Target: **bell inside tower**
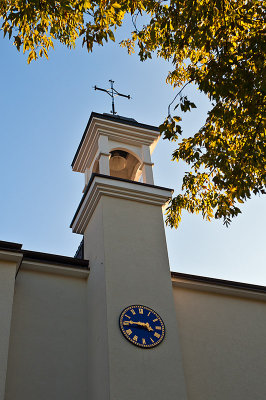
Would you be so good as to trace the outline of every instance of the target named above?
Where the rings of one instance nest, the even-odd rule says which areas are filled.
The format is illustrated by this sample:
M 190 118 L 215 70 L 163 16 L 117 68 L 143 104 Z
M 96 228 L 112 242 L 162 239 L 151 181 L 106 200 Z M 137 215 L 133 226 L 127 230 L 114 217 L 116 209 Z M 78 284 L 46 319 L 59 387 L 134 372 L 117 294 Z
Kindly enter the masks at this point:
M 134 181 L 139 180 L 141 173 L 140 167 L 141 163 L 136 156 L 132 154 L 127 151 L 119 149 L 114 150 L 110 151 L 109 165 L 110 171 L 110 176 L 118 177 L 123 179 L 134 180 Z

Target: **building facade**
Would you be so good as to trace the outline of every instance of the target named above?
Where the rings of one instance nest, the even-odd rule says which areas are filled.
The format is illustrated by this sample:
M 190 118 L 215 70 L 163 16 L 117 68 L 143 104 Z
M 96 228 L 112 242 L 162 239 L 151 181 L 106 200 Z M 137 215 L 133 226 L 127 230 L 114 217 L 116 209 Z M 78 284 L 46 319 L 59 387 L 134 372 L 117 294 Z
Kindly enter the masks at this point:
M 20 244 L 0 241 L 0 400 L 55 400 L 59 399 L 100 400 L 231 400 L 266 399 L 266 287 L 170 272 L 162 213 L 162 209 L 172 195 L 171 189 L 156 186 L 153 180 L 151 154 L 159 138 L 159 132 L 156 127 L 138 123 L 132 119 L 92 113 L 72 164 L 73 171 L 84 174 L 85 183 L 82 198 L 71 224 L 72 232 L 83 235 L 83 242 L 74 258 L 24 250 Z

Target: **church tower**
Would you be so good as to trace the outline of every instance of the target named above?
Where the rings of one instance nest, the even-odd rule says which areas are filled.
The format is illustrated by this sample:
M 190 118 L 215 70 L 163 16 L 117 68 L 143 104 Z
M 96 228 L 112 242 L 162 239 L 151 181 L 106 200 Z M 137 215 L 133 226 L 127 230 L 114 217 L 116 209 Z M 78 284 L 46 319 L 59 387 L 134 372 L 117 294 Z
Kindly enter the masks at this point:
M 89 364 L 88 383 L 90 400 L 186 400 L 186 393 L 172 288 L 162 212 L 162 208 L 172 195 L 171 189 L 154 185 L 151 154 L 159 138 L 159 131 L 157 127 L 141 124 L 132 119 L 106 114 L 92 113 L 72 164 L 73 171 L 84 173 L 85 184 L 82 198 L 71 224 L 72 232 L 84 235 L 84 258 L 89 259 L 90 271 L 88 282 L 88 318 Z

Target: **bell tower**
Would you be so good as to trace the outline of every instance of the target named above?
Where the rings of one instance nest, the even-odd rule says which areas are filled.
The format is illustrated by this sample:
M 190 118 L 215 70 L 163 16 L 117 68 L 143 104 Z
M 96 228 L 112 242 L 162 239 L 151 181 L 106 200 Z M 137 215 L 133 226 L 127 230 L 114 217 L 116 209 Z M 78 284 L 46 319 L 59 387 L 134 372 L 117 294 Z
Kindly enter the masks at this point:
M 90 400 L 183 400 L 187 399 L 173 298 L 172 287 L 162 213 L 162 208 L 172 195 L 171 189 L 154 185 L 151 154 L 159 138 L 159 131 L 157 127 L 139 123 L 135 120 L 107 114 L 92 113 L 72 164 L 73 170 L 84 174 L 85 182 L 82 198 L 71 224 L 72 232 L 84 235 L 84 257 L 90 261 L 90 273 L 88 281 L 89 366 L 88 383 Z
M 120 178 L 137 182 L 141 179 L 142 183 L 154 184 L 152 169 L 151 154 L 155 147 L 159 138 L 158 128 L 137 123 L 134 119 L 118 117 L 107 114 L 100 114 L 92 113 L 79 147 L 72 164 L 73 171 L 84 173 L 86 187 L 93 173 Z

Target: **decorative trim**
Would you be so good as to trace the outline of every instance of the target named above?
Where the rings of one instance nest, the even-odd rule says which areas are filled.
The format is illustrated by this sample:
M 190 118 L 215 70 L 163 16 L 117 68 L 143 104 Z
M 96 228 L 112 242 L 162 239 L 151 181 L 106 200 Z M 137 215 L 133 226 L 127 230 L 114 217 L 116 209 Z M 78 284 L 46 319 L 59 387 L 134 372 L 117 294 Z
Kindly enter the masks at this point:
M 113 177 L 95 174 L 90 182 L 72 221 L 70 226 L 73 232 L 84 234 L 85 230 L 96 207 L 102 195 L 123 199 L 159 206 L 163 206 L 171 198 L 172 190 L 151 185 L 148 185 L 126 180 L 113 178 Z

